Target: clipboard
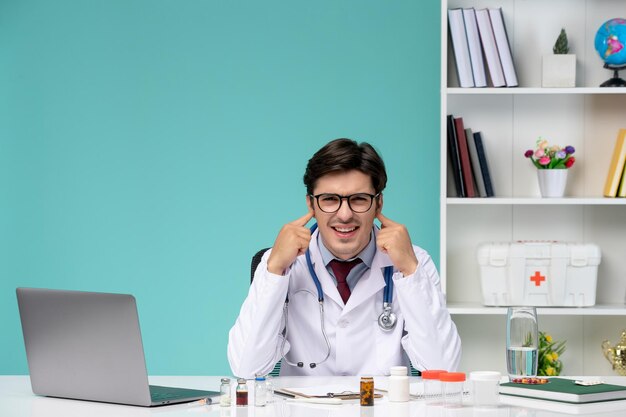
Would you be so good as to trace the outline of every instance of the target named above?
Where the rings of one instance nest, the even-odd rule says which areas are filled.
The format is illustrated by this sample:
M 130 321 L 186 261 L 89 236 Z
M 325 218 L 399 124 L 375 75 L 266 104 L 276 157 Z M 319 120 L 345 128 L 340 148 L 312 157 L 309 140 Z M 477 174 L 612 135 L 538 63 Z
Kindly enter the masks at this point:
M 288 398 L 335 398 L 345 400 L 349 400 L 360 399 L 360 393 L 358 392 L 351 391 L 333 392 L 329 392 L 324 395 L 311 395 L 307 394 L 288 388 L 275 388 L 274 393 L 284 396 Z M 374 398 L 382 398 L 382 394 L 374 394 Z

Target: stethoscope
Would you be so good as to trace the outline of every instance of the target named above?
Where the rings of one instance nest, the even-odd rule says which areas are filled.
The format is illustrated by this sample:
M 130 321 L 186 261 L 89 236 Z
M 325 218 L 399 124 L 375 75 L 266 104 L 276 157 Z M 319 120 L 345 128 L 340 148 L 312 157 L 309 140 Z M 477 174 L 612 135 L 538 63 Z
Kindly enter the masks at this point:
M 386 266 L 383 272 L 385 282 L 385 286 L 383 296 L 383 310 L 378 319 L 378 324 L 381 329 L 386 332 L 390 331 L 395 327 L 397 320 L 396 314 L 392 312 L 393 282 L 392 278 L 393 274 L 393 266 Z M 324 321 L 324 306 L 323 308 L 324 297 L 321 284 L 313 266 L 309 249 L 306 250 L 305 256 L 309 272 L 317 290 L 317 295 L 320 313 L 321 331 L 327 346 L 327 352 L 325 357 L 319 362 L 313 362 L 309 364 L 310 368 L 314 368 L 318 365 L 323 363 L 329 358 L 331 351 L 331 347 L 325 330 Z M 302 368 L 304 366 L 303 362 L 292 363 L 285 357 L 284 350 L 284 346 L 287 339 L 288 319 L 288 307 L 289 299 L 287 295 L 283 309 L 283 313 L 285 320 L 285 332 L 281 346 L 281 354 L 282 358 L 288 365 L 295 366 Z M 310 228 L 312 234 L 317 228 L 317 223 Z M 299 290 L 304 291 L 310 293 L 308 290 Z

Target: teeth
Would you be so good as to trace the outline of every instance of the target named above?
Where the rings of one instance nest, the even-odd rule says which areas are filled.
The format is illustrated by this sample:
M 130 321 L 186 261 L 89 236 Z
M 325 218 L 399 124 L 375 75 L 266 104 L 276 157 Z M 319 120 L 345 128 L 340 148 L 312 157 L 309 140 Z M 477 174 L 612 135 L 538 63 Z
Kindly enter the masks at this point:
M 334 229 L 342 233 L 347 233 L 355 230 L 355 227 L 349 228 L 339 228 L 337 227 Z

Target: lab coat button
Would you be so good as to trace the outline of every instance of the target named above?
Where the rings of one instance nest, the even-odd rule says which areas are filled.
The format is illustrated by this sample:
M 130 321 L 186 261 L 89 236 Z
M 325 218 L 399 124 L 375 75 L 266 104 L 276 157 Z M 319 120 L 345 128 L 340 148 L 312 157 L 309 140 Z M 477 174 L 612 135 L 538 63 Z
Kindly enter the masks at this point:
M 349 322 L 346 320 L 341 320 L 340 322 L 339 320 L 338 326 L 342 328 L 346 328 L 348 326 Z

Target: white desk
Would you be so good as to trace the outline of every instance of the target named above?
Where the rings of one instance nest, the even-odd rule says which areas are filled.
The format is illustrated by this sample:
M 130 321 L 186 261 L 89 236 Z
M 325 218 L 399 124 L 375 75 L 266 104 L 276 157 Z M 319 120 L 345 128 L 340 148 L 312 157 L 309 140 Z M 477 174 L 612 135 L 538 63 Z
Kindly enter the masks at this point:
M 342 417 L 346 416 L 359 417 L 538 417 L 549 417 L 575 414 L 599 417 L 626 417 L 626 400 L 582 405 L 578 406 L 554 402 L 523 399 L 501 395 L 501 405 L 493 409 L 478 409 L 471 406 L 468 398 L 464 407 L 456 409 L 427 405 L 423 401 L 413 400 L 408 403 L 388 403 L 386 398 L 377 399 L 374 407 L 362 407 L 356 402 L 348 402 L 340 406 L 287 402 L 279 398 L 265 407 L 221 407 L 217 404 L 209 406 L 196 403 L 149 408 L 60 399 L 35 396 L 31 391 L 29 376 L 0 376 L 0 417 L 95 417 L 106 416 L 127 417 L 174 416 L 257 417 L 289 417 L 312 416 Z M 188 377 L 150 377 L 151 384 L 178 386 L 189 388 L 219 390 L 219 377 L 186 376 Z M 353 385 L 359 382 L 357 377 L 338 377 L 320 378 L 286 377 L 274 379 L 275 385 L 281 387 L 319 386 L 329 384 L 342 384 Z M 606 382 L 626 385 L 626 377 L 602 377 Z

